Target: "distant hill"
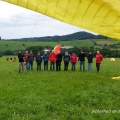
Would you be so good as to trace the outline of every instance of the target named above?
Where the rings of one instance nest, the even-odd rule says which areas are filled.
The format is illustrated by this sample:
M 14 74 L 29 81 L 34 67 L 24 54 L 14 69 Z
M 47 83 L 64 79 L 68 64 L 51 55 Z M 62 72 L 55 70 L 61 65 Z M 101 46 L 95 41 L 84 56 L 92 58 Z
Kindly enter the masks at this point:
M 71 34 L 59 36 L 49 36 L 41 37 L 27 38 L 18 39 L 14 39 L 14 41 L 45 41 L 49 42 L 60 41 L 65 41 L 78 40 L 93 39 L 106 39 L 108 38 L 100 35 L 95 35 L 91 33 L 86 32 L 82 31 L 84 32 L 78 32 Z

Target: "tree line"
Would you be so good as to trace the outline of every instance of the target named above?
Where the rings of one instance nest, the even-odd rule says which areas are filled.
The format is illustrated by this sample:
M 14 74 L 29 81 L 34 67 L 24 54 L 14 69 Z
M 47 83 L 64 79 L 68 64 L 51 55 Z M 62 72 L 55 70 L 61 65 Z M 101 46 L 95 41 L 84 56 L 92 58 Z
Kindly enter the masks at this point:
M 61 54 L 64 55 L 65 51 L 68 51 L 70 55 L 71 54 L 74 52 L 77 54 L 75 55 L 79 55 L 80 51 L 83 50 L 85 50 L 83 51 L 87 54 L 91 51 L 95 57 L 96 54 L 96 51 L 99 50 L 102 54 L 104 57 L 111 57 L 109 58 L 114 57 L 119 58 L 120 57 L 120 53 L 119 49 L 111 49 L 110 47 L 106 46 L 105 46 L 101 48 L 95 48 L 94 46 L 88 47 L 79 47 L 75 46 L 75 47 L 68 49 L 63 49 L 61 50 Z M 31 50 L 32 50 L 34 54 L 37 54 L 38 50 L 42 55 L 44 50 L 45 49 L 49 49 L 50 51 L 55 48 L 47 46 L 43 47 L 45 46 L 43 46 L 33 46 L 29 47 L 21 52 L 25 53 L 26 50 L 30 51 Z M 17 55 L 18 51 L 13 51 L 10 50 L 6 51 L 0 54 L 5 55 Z
M 28 38 L 14 39 L 11 40 L 15 41 L 35 41 L 50 42 L 55 42 L 64 41 L 79 40 L 94 39 L 107 39 L 107 37 L 100 35 L 96 35 L 91 33 L 85 32 L 76 32 L 76 33 L 65 35 L 60 36 L 56 35 L 57 36 L 52 36 L 38 37 Z

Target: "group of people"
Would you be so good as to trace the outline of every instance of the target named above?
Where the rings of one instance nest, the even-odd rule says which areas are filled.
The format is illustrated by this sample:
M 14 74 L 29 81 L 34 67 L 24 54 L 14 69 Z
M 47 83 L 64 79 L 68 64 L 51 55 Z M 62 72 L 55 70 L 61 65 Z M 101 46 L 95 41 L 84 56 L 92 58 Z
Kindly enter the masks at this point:
M 16 61 L 16 57 L 12 58 L 11 56 L 10 58 L 8 57 L 7 56 L 6 61 L 12 62 Z
M 85 71 L 85 58 L 89 59 L 88 60 L 88 71 L 91 72 L 92 72 L 93 55 L 90 51 L 88 55 L 85 54 L 83 50 L 82 49 L 78 57 L 77 56 L 73 51 L 72 55 L 69 55 L 66 51 L 63 57 L 61 53 L 60 52 L 59 50 L 57 56 L 54 52 L 54 51 L 53 49 L 49 55 L 46 51 L 41 57 L 41 55 L 39 51 L 35 57 L 33 53 L 31 49 L 30 52 L 30 54 L 27 50 L 25 53 L 26 54 L 22 54 L 20 50 L 18 54 L 19 64 L 19 73 L 22 72 L 23 74 L 24 70 L 24 62 L 26 66 L 26 70 L 33 70 L 33 64 L 34 60 L 36 61 L 37 65 L 37 71 L 42 69 L 41 68 L 42 61 L 44 61 L 44 69 L 45 71 L 48 70 L 48 64 L 50 61 L 50 70 L 53 71 L 55 70 L 55 64 L 56 66 L 56 71 L 61 71 L 61 63 L 63 59 L 64 63 L 64 70 L 67 71 L 68 71 L 68 67 L 70 62 L 71 62 L 71 70 L 74 71 L 76 70 L 76 64 L 78 60 L 80 63 L 80 70 L 83 71 L 81 70 Z M 103 58 L 102 53 L 101 55 L 99 51 L 98 50 L 95 57 L 96 59 L 96 68 L 98 73 L 100 69 L 101 60 L 102 62 Z

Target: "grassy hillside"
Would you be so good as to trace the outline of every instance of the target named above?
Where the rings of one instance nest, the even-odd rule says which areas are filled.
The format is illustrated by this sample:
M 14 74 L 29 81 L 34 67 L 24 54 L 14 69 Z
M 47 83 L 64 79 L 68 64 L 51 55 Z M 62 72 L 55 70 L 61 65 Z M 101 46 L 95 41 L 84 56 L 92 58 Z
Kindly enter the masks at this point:
M 43 71 L 43 66 L 41 71 L 36 71 L 36 64 L 34 61 L 34 70 L 29 72 L 25 71 L 24 74 L 19 74 L 17 69 L 18 65 L 18 61 L 14 62 L 6 62 L 3 56 L 0 60 L 0 75 L 0 120 L 119 120 L 120 116 L 120 80 L 112 80 L 111 78 L 115 76 L 120 76 L 120 69 L 119 62 L 120 64 L 120 59 L 116 59 L 116 62 L 112 62 L 108 59 L 104 59 L 101 65 L 101 69 L 100 73 L 97 73 L 95 67 L 95 60 L 93 64 L 93 69 L 92 73 L 87 72 L 79 71 L 79 63 L 77 63 L 77 67 L 75 72 L 71 72 L 71 64 L 69 67 L 69 71 L 64 72 L 62 64 L 62 71 L 58 72 L 54 71 Z M 86 65 L 86 71 L 87 69 L 87 63 Z
M 106 40 L 102 39 L 94 39 L 90 40 L 78 40 L 68 41 L 64 41 L 57 43 L 59 42 L 25 42 L 21 41 L 23 42 L 13 41 L 0 41 L 0 51 L 5 52 L 3 51 L 12 50 L 10 51 L 19 50 L 24 50 L 29 47 L 32 46 L 39 46 L 37 45 L 42 46 L 49 46 L 53 47 L 58 44 L 66 46 L 74 46 L 83 47 L 87 47 L 94 46 L 94 42 L 99 42 L 97 43 L 102 45 L 107 44 L 112 44 L 120 42 L 118 41 L 117 41 L 109 39 L 104 39 Z M 98 47 L 100 46 L 96 46 L 94 47 Z

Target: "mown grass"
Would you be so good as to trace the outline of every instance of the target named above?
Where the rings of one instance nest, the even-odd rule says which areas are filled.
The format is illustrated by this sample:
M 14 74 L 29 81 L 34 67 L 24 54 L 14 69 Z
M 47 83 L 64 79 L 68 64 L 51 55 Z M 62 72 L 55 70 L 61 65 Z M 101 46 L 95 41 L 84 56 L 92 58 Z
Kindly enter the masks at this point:
M 120 116 L 120 101 L 120 80 L 112 80 L 111 77 L 120 76 L 120 69 L 119 62 L 120 64 L 120 59 L 116 59 L 116 62 L 110 62 L 109 58 L 104 59 L 101 65 L 101 69 L 100 73 L 97 73 L 95 67 L 95 60 L 93 66 L 93 70 L 91 73 L 87 72 L 87 62 L 86 65 L 86 72 L 79 71 L 79 63 L 77 63 L 77 67 L 75 72 L 70 71 L 71 65 L 69 65 L 69 71 L 63 71 L 63 64 L 62 67 L 62 71 L 58 72 L 54 71 L 43 71 L 43 67 L 41 71 L 36 71 L 36 64 L 34 61 L 34 70 L 29 72 L 25 71 L 24 74 L 18 74 L 18 61 L 14 62 L 6 62 L 3 56 L 0 60 L 0 120 L 119 120 Z M 105 111 L 101 113 L 97 110 L 103 111 L 102 110 L 111 111 L 110 113 L 105 113 Z

